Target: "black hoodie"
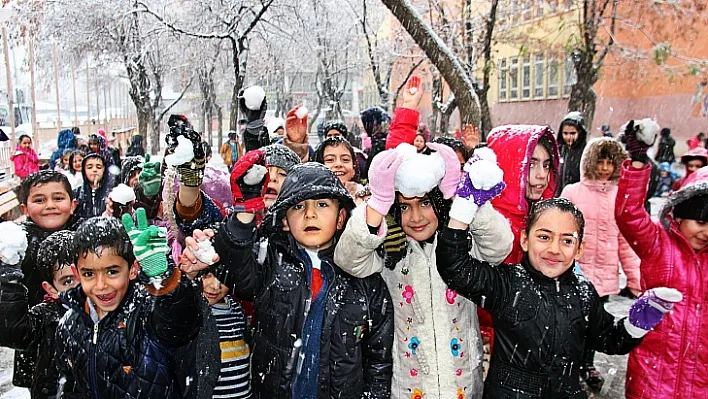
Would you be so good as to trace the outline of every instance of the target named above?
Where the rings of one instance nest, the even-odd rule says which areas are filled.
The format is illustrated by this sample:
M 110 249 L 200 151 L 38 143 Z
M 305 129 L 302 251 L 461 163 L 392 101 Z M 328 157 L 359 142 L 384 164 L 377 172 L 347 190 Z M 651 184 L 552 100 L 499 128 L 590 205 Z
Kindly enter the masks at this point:
M 556 193 L 557 197 L 562 192 L 563 188 L 567 185 L 579 182 L 581 174 L 580 167 L 582 154 L 587 143 L 587 132 L 583 121 L 578 121 L 574 119 L 566 118 L 560 125 L 557 135 L 557 140 L 560 157 L 560 178 Z M 562 132 L 564 126 L 570 126 L 575 127 L 578 131 L 578 137 L 572 145 L 569 147 L 563 138 Z
M 105 159 L 100 154 L 92 153 L 86 156 L 82 162 L 82 171 L 83 183 L 81 187 L 77 188 L 74 192 L 74 196 L 78 203 L 76 213 L 81 218 L 88 218 L 102 215 L 106 208 L 106 201 L 111 189 L 114 187 L 114 178 L 108 170 Z M 86 164 L 88 160 L 96 158 L 101 159 L 104 165 L 104 174 L 98 188 L 92 190 L 89 180 L 86 175 Z

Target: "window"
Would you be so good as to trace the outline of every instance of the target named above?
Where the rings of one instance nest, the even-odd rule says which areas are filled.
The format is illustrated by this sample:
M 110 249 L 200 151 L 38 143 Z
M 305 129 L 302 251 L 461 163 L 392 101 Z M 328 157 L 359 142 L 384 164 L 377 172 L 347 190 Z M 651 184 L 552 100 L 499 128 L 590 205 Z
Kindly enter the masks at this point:
M 519 61 L 516 57 L 511 59 L 510 72 L 509 71 L 510 85 L 510 90 L 509 99 L 511 100 L 518 99 L 518 87 Z
M 573 0 L 564 0 L 565 10 L 570 10 L 573 6 Z
M 535 5 L 535 17 L 539 18 L 543 17 L 544 13 L 544 7 L 545 1 L 540 0 L 536 0 Z
M 544 54 L 535 54 L 534 75 L 534 98 L 538 99 L 543 98 L 544 94 L 544 78 L 545 74 L 544 67 Z
M 558 59 L 554 56 L 550 56 L 548 62 L 548 80 L 547 97 L 557 97 L 559 93 L 559 72 L 558 70 L 559 66 Z
M 520 13 L 519 0 L 511 0 L 510 12 L 511 18 L 511 24 L 513 25 L 520 20 Z
M 529 99 L 530 97 L 531 75 L 530 56 L 526 55 L 523 59 L 522 68 L 522 99 Z
M 564 69 L 563 86 L 563 96 L 569 96 L 573 85 L 577 82 L 577 76 L 574 69 L 574 65 L 572 56 L 568 56 L 565 61 Z
M 531 9 L 532 5 L 531 1 L 528 1 L 528 0 L 523 2 L 522 9 L 522 18 L 525 22 L 526 21 L 530 20 L 532 15 L 532 11 Z
M 550 0 L 548 1 L 549 13 L 551 14 L 557 12 L 558 0 Z
M 499 100 L 502 101 L 507 99 L 507 63 L 506 59 L 500 59 L 500 65 L 498 78 L 499 86 Z

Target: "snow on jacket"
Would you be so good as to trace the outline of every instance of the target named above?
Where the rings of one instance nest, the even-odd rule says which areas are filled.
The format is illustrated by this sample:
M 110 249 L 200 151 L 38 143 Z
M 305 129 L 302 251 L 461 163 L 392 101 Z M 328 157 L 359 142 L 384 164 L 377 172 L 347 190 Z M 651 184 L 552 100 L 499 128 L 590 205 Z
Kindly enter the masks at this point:
M 650 174 L 650 166 L 635 170 L 627 160 L 622 166 L 615 215 L 619 229 L 641 259 L 641 282 L 644 290 L 661 286 L 675 288 L 683 294 L 683 298 L 654 330 L 646 336 L 643 343 L 630 354 L 627 371 L 626 396 L 630 399 L 648 398 L 659 399 L 708 398 L 708 317 L 705 310 L 708 305 L 708 275 L 704 269 L 708 262 L 708 248 L 696 252 L 681 233 L 671 215 L 671 211 L 675 205 L 697 195 L 708 194 L 708 167 L 695 172 L 680 191 L 672 193 L 660 214 L 658 222 L 654 222 L 643 206 Z
M 158 398 L 173 399 L 182 397 L 182 381 L 176 381 L 180 374 L 174 354 L 177 348 L 188 343 L 198 332 L 203 319 L 200 310 L 201 293 L 193 283 L 182 276 L 179 270 L 173 269 L 174 274 L 162 283 L 166 285 L 158 291 L 151 285 L 143 287 L 133 281 L 117 309 L 108 313 L 96 324 L 88 312 L 87 298 L 80 286 L 63 293 L 61 297 L 69 309 L 59 323 L 56 334 L 56 353 L 60 368 L 60 374 L 66 377 L 68 387 L 74 386 L 83 397 L 104 398 L 147 399 Z
M 106 208 L 106 201 L 114 185 L 115 176 L 109 171 L 108 166 L 103 157 L 95 153 L 90 153 L 82 160 L 82 184 L 78 189 L 74 190 L 74 197 L 77 201 L 76 215 L 86 219 L 93 217 L 102 215 Z M 93 189 L 90 184 L 85 172 L 87 161 L 97 157 L 104 161 L 104 175 L 97 188 Z
M 216 271 L 218 278 L 240 299 L 254 301 L 256 327 L 253 337 L 252 366 L 253 390 L 257 398 L 272 399 L 288 399 L 292 397 L 295 379 L 302 378 L 290 360 L 293 353 L 297 353 L 294 344 L 298 338 L 306 339 L 303 334 L 312 298 L 311 283 L 312 265 L 309 257 L 291 235 L 277 234 L 270 236 L 264 262 L 259 264 L 254 252 L 256 223 L 242 224 L 233 213 L 222 226 L 214 240 L 214 247 L 222 259 Z M 393 338 L 393 310 L 388 289 L 379 275 L 359 280 L 344 273 L 334 264 L 331 248 L 318 253 L 321 263 L 321 272 L 327 284 L 320 342 L 320 364 L 316 397 L 320 399 L 332 399 L 389 398 L 392 367 L 391 350 Z
M 553 154 L 550 154 L 552 159 L 552 171 L 549 176 L 549 184 L 542 196 L 542 200 L 554 197 L 558 178 L 557 174 L 559 169 L 559 156 L 552 130 L 547 126 L 523 125 L 505 125 L 493 129 L 487 139 L 487 145 L 496 153 L 498 166 L 503 170 L 506 187 L 500 196 L 490 201 L 495 209 L 508 219 L 514 236 L 514 247 L 504 263 L 519 263 L 522 257 L 523 252 L 520 245 L 520 232 L 525 229 L 529 205 L 525 196 L 531 158 L 540 138 L 547 137 L 554 149 Z
M 475 305 L 448 288 L 435 269 L 436 259 L 435 253 L 436 241 L 422 246 L 418 242 L 409 239 L 408 254 L 391 270 L 384 267 L 384 260 L 375 250 L 383 244 L 386 233 L 385 222 L 380 235 L 371 234 L 365 220 L 366 204 L 355 209 L 335 250 L 335 262 L 344 270 L 357 277 L 365 277 L 380 272 L 388 287 L 394 304 L 395 328 L 393 352 L 394 366 L 391 397 L 395 399 L 408 399 L 417 389 L 427 398 L 458 398 L 462 393 L 464 398 L 480 398 L 482 390 L 482 345 Z M 498 263 L 507 256 L 512 246 L 513 237 L 507 223 L 500 214 L 488 204 L 480 208 L 470 228 L 474 244 L 471 250 L 474 255 Z
M 15 152 L 11 157 L 12 162 L 13 160 L 15 171 L 15 175 L 22 180 L 31 174 L 39 171 L 39 159 L 37 154 L 32 148 L 24 149 L 17 145 Z
M 74 134 L 71 129 L 63 129 L 58 133 L 57 143 L 58 149 L 53 152 L 50 158 L 49 167 L 52 170 L 54 170 L 56 165 L 56 161 L 61 159 L 63 152 L 68 149 L 76 149 L 76 139 Z
M 615 323 L 614 317 L 605 310 L 597 294 L 588 280 L 576 274 L 572 267 L 556 279 L 549 278 L 534 269 L 524 255 L 521 264 L 507 264 L 495 267 L 471 257 L 469 251 L 471 241 L 466 231 L 445 228 L 439 233 L 437 251 L 437 269 L 450 288 L 481 306 L 492 314 L 495 330 L 495 343 L 488 373 L 484 385 L 484 398 L 578 399 L 587 397 L 579 382 L 579 375 L 585 349 L 589 348 L 609 354 L 625 354 L 642 341 L 627 334 L 623 319 Z
M 625 239 L 620 233 L 614 218 L 615 201 L 617 194 L 617 183 L 622 163 L 628 157 L 618 140 L 603 137 L 591 140 L 584 151 L 581 163 L 582 176 L 580 182 L 566 186 L 560 196 L 568 199 L 581 210 L 585 219 L 585 249 L 582 257 L 578 262 L 584 276 L 590 280 L 600 296 L 614 295 L 619 293 L 619 262 L 627 277 L 627 285 L 634 292 L 640 291 L 639 270 L 640 261 Z M 614 173 L 609 181 L 597 181 L 595 168 L 599 158 L 601 148 L 609 149 L 613 157 Z

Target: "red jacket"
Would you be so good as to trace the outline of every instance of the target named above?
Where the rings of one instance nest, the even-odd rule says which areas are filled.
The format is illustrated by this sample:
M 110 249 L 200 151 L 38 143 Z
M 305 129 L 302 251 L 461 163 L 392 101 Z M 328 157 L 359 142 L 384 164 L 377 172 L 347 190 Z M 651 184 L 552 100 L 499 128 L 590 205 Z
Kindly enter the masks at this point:
M 661 286 L 675 288 L 683 294 L 683 301 L 675 305 L 653 332 L 646 335 L 641 345 L 630 353 L 626 377 L 626 397 L 630 399 L 648 398 L 657 399 L 708 398 L 708 318 L 705 314 L 708 303 L 708 275 L 701 269 L 708 264 L 708 251 L 706 247 L 697 253 L 680 232 L 670 213 L 673 206 L 696 195 L 708 193 L 708 168 L 703 168 L 693 174 L 681 190 L 672 194 L 660 215 L 658 222 L 653 222 L 644 207 L 647 185 L 650 178 L 651 169 L 648 165 L 641 169 L 632 168 L 630 161 L 624 161 L 618 186 L 615 214 L 618 227 L 641 260 L 641 281 L 643 290 Z
M 397 107 L 394 113 L 392 121 L 389 128 L 389 132 L 386 141 L 386 150 L 396 148 L 399 144 L 404 143 L 413 144 L 417 133 L 418 123 L 420 115 L 418 111 L 412 109 Z
M 503 263 L 508 264 L 520 264 L 523 256 L 523 252 L 520 245 L 520 232 L 525 229 L 529 204 L 525 197 L 529 168 L 530 159 L 540 138 L 544 136 L 548 138 L 553 148 L 552 161 L 553 171 L 550 176 L 550 182 L 543 194 L 542 199 L 553 198 L 556 190 L 557 178 L 559 167 L 559 153 L 553 131 L 547 126 L 525 125 L 506 125 L 495 128 L 491 131 L 487 139 L 487 144 L 496 154 L 499 167 L 503 170 L 506 187 L 500 196 L 491 201 L 493 207 L 508 219 L 513 233 L 515 237 L 513 250 Z
M 28 150 L 24 150 L 18 146 L 17 147 L 15 153 L 11 156 L 15 169 L 15 175 L 22 180 L 31 174 L 39 171 L 39 159 L 34 149 L 30 148 Z

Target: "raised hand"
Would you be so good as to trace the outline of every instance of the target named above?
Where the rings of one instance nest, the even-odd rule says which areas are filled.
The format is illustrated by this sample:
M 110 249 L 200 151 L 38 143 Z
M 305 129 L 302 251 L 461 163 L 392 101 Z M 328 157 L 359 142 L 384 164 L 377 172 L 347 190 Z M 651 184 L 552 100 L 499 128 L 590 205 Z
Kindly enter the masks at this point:
M 0 225 L 0 283 L 19 282 L 24 278 L 23 274 L 21 270 L 21 264 L 28 246 L 26 232 L 21 227 L 13 222 L 2 222 Z
M 491 149 L 479 149 L 475 153 L 467 162 L 464 167 L 464 172 L 460 180 L 457 188 L 456 197 L 453 202 L 450 212 L 450 217 L 463 223 L 470 224 L 474 218 L 477 210 L 487 202 L 500 195 L 506 186 L 503 180 L 503 172 L 496 163 L 496 156 Z
M 659 287 L 648 290 L 630 306 L 629 317 L 626 319 L 625 326 L 630 335 L 636 338 L 641 338 L 647 333 L 655 328 L 676 303 L 680 302 L 683 298 L 682 293 L 675 289 L 663 287 Z
M 286 114 L 286 127 L 285 125 L 286 134 L 289 140 L 296 143 L 303 143 L 307 135 L 308 117 L 306 111 L 303 115 L 298 111 L 305 108 L 301 105 L 297 105 Z
M 180 269 L 191 279 L 196 278 L 201 271 L 208 269 L 210 265 L 219 261 L 219 255 L 214 253 L 210 260 L 202 256 L 206 255 L 204 249 L 210 246 L 213 251 L 210 240 L 214 237 L 214 232 L 210 229 L 203 230 L 195 229 L 192 236 L 185 239 L 185 247 L 180 262 Z
M 261 149 L 250 151 L 240 158 L 234 166 L 232 170 L 230 179 L 233 201 L 236 212 L 245 213 L 255 213 L 266 208 L 263 198 L 264 190 L 269 181 L 264 154 Z
M 466 124 L 463 129 L 462 136 L 462 140 L 466 149 L 469 151 L 471 150 L 480 143 L 480 135 L 479 128 L 474 126 L 470 124 Z
M 145 196 L 151 197 L 156 195 L 159 193 L 161 182 L 161 164 L 158 162 L 146 162 L 143 166 L 143 168 L 138 177 L 138 183 L 141 187 Z
M 148 225 L 146 213 L 144 208 L 139 208 L 136 212 L 137 226 L 135 225 L 131 216 L 127 214 L 122 215 L 122 222 L 128 234 L 133 245 L 133 251 L 140 266 L 144 274 L 149 277 L 155 277 L 165 273 L 168 269 L 168 263 L 166 255 L 169 250 L 167 239 L 167 232 L 165 228 L 160 227 L 153 225 Z
M 369 171 L 370 180 L 369 184 L 372 194 L 367 204 L 370 208 L 382 215 L 387 215 L 395 200 L 395 191 L 394 184 L 395 176 L 399 166 L 403 161 L 403 156 L 394 150 L 387 150 L 376 155 L 372 161 Z
M 643 119 L 641 120 L 632 120 L 627 123 L 624 132 L 624 136 L 626 140 L 627 149 L 632 160 L 644 163 L 648 163 L 649 160 L 647 154 L 648 149 L 654 144 L 659 130 L 659 125 L 650 119 Z
M 404 108 L 416 110 L 418 107 L 423 95 L 423 91 L 421 85 L 421 81 L 419 77 L 414 75 L 408 81 L 406 86 L 403 90 L 402 94 L 403 100 L 401 107 Z

